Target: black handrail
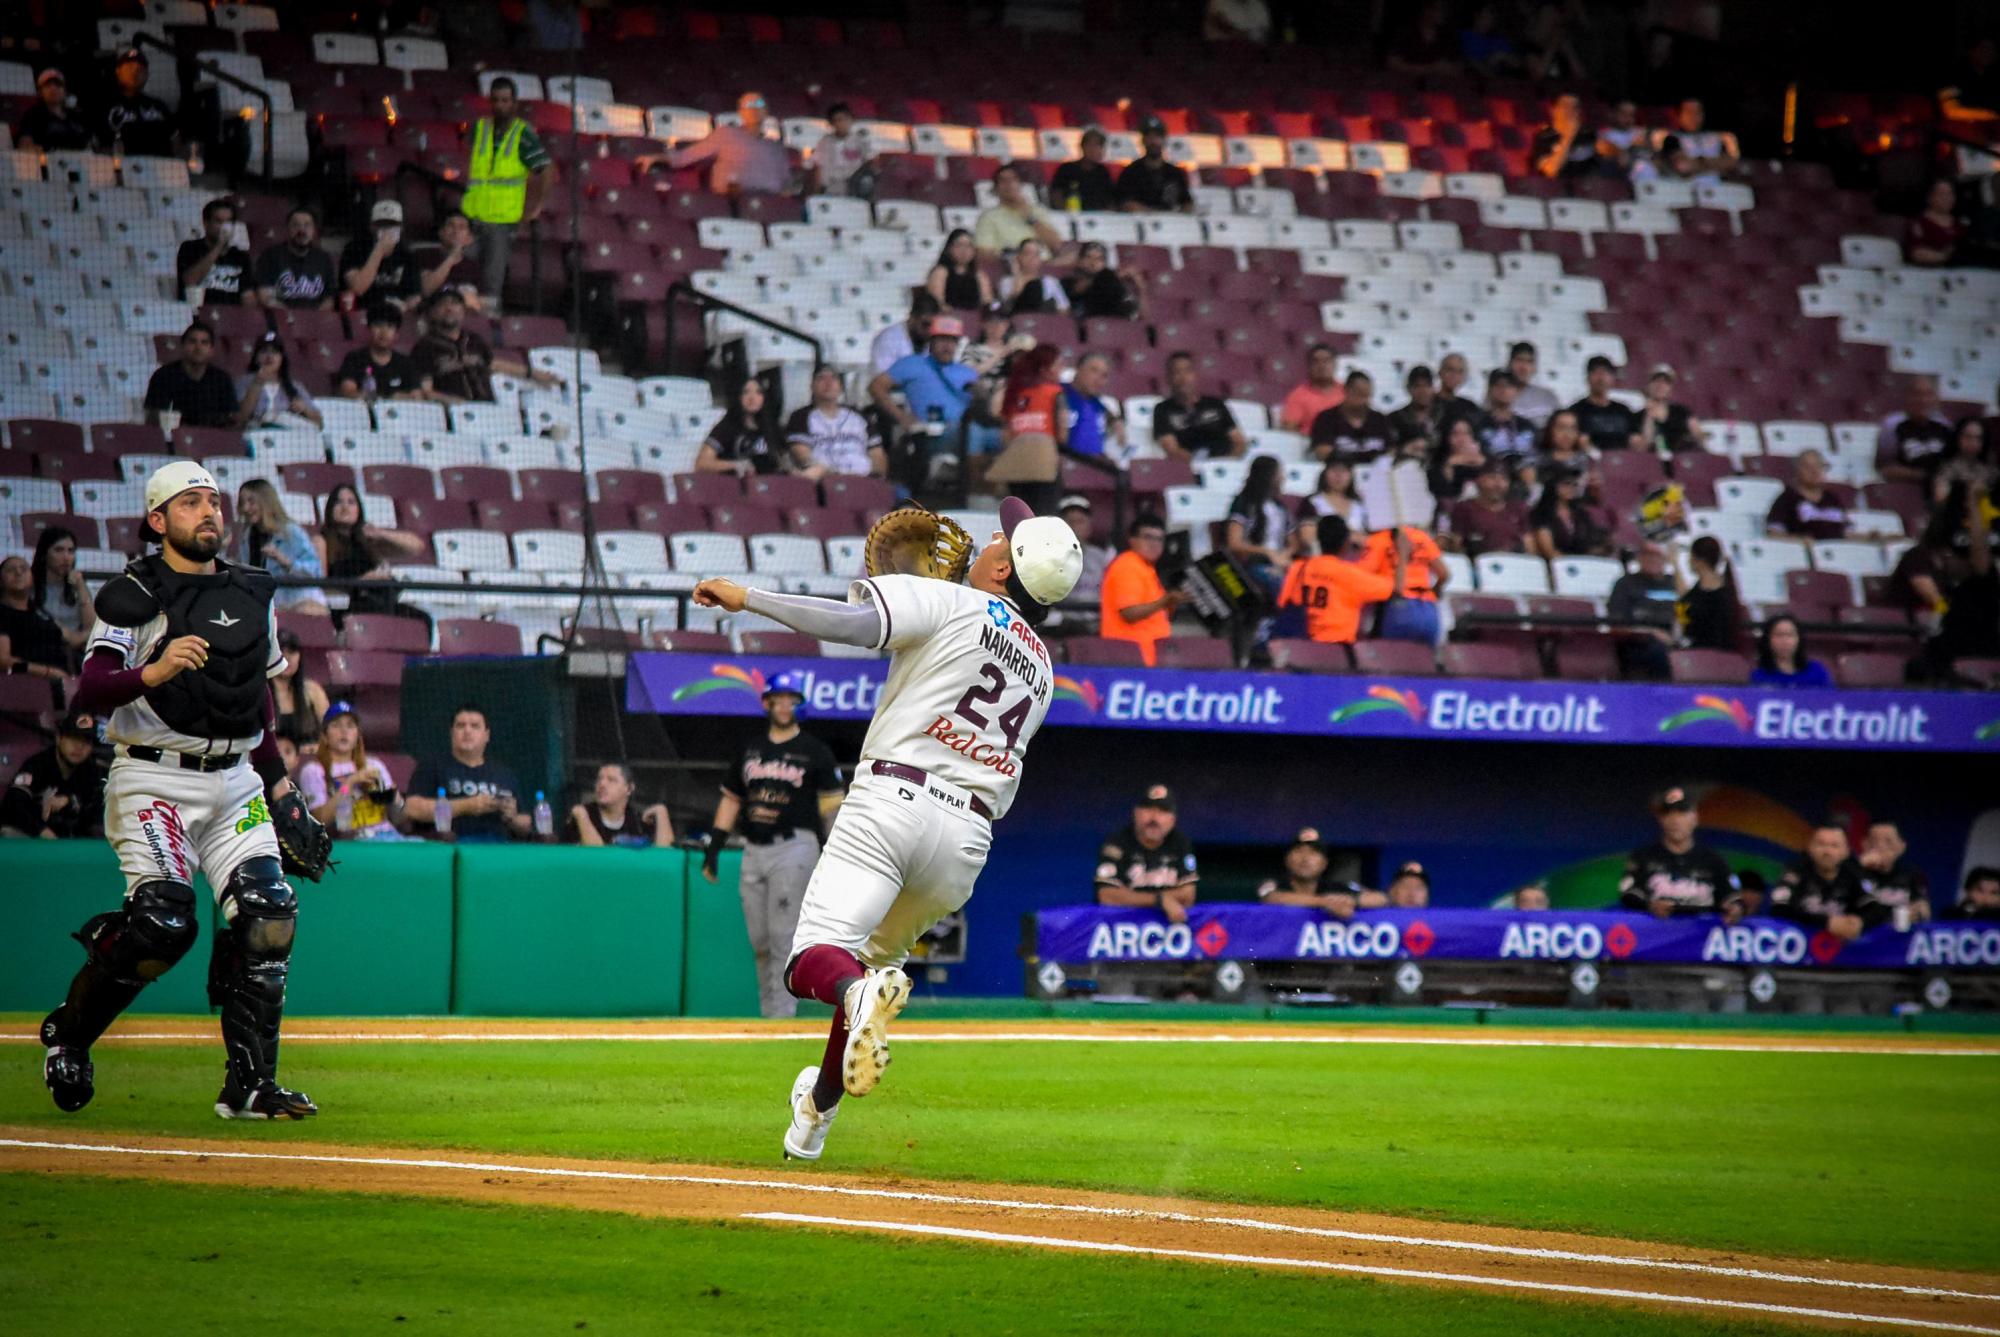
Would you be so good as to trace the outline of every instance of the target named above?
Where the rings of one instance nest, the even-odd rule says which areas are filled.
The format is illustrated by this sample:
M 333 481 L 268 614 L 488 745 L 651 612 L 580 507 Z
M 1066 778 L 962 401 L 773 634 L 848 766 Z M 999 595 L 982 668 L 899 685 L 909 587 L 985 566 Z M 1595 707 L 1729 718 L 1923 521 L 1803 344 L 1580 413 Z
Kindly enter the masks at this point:
M 725 311 L 782 334 L 800 340 L 812 349 L 814 367 L 825 364 L 824 350 L 819 340 L 800 329 L 774 320 L 753 310 L 701 291 L 685 280 L 677 280 L 668 287 L 666 298 L 667 374 L 679 374 L 673 361 L 677 345 L 677 314 L 679 300 L 687 300 L 704 309 Z
M 194 69 L 210 75 L 218 81 L 246 92 L 263 105 L 263 169 L 260 179 L 268 190 L 274 178 L 274 141 L 275 103 L 269 92 L 196 55 L 186 58 L 187 64 Z M 143 29 L 132 33 L 132 42 L 137 47 L 154 47 L 173 58 L 178 72 L 183 59 L 175 47 Z

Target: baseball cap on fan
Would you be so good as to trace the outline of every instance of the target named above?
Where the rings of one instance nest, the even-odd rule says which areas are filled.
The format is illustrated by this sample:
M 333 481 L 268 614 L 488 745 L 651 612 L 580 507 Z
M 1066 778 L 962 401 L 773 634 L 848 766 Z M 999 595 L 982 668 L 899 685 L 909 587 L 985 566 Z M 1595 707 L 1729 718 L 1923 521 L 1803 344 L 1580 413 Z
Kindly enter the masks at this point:
M 1014 579 L 1031 599 L 1043 605 L 1054 605 L 1069 595 L 1080 577 L 1083 561 L 1081 548 L 1073 529 L 1058 516 L 1038 517 L 1022 499 L 1010 495 L 1002 501 L 1000 511 L 1002 530 L 1008 545 Z
M 213 476 L 198 463 L 191 461 L 175 461 L 156 470 L 147 481 L 145 492 L 145 504 L 148 513 L 159 509 L 181 493 L 195 488 L 206 488 L 220 493 L 221 489 Z
M 383 223 L 402 224 L 404 220 L 403 207 L 396 200 L 379 200 L 372 206 L 370 214 L 371 224 Z

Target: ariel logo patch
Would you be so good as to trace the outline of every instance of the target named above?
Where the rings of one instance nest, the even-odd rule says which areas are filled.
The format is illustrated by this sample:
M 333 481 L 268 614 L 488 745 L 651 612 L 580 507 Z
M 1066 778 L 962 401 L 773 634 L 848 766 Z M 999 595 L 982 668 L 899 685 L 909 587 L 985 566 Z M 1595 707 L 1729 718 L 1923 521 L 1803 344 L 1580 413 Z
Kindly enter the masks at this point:
M 234 829 L 237 834 L 244 834 L 260 825 L 267 824 L 271 821 L 265 798 L 260 795 L 250 799 L 245 809 L 245 815 L 235 823 Z

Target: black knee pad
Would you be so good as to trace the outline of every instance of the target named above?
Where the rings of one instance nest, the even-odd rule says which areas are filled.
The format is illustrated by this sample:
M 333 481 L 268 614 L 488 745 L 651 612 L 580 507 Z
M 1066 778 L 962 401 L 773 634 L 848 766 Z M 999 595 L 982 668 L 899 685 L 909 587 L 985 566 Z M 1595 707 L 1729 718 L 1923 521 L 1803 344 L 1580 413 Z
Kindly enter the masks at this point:
M 129 896 L 123 909 L 93 917 L 75 936 L 83 944 L 91 961 L 118 980 L 143 985 L 164 974 L 187 953 L 198 934 L 194 891 L 188 884 L 163 880 L 142 882 Z
M 287 961 L 292 950 L 297 910 L 296 894 L 283 876 L 278 858 L 260 857 L 245 861 L 234 871 L 225 891 L 224 904 L 233 937 L 247 963 L 274 963 Z

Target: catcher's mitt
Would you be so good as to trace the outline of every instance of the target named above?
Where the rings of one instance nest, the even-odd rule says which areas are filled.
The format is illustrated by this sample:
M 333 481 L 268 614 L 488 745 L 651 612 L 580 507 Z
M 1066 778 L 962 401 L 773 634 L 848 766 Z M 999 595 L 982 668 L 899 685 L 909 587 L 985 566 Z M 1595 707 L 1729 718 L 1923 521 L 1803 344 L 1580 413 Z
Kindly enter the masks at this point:
M 864 558 L 865 572 L 870 576 L 901 574 L 925 576 L 958 583 L 964 579 L 973 555 L 973 539 L 957 522 L 917 505 L 908 505 L 890 512 L 877 521 L 867 536 Z
M 269 801 L 269 809 L 285 872 L 317 883 L 333 862 L 331 858 L 332 840 L 325 827 L 311 814 L 298 790 L 294 788 L 282 798 Z

